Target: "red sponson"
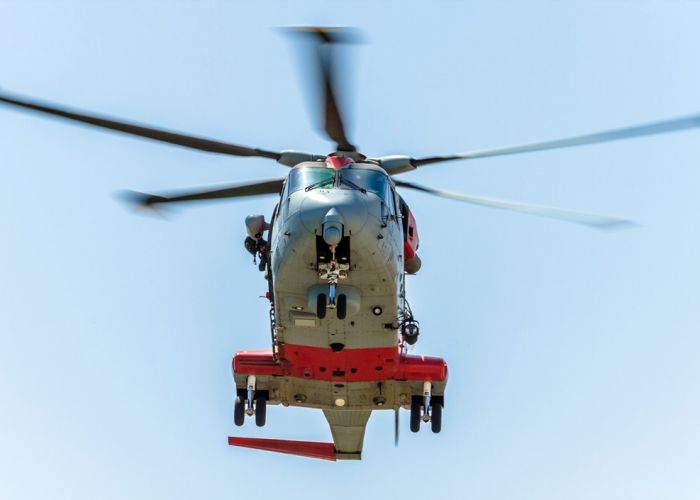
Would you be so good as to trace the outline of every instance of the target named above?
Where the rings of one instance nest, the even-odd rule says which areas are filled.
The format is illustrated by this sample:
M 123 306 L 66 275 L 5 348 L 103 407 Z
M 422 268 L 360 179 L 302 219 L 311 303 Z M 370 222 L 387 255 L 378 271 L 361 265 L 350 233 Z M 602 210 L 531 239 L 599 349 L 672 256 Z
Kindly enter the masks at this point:
M 244 351 L 236 353 L 233 360 L 233 373 L 242 374 L 277 376 L 288 376 L 325 381 L 342 380 L 350 382 L 393 380 L 444 381 L 447 377 L 447 364 L 442 358 L 413 355 L 401 355 L 398 347 L 357 349 L 347 349 L 337 352 L 324 348 L 287 344 L 280 347 L 279 354 L 280 362 L 275 361 L 270 350 Z
M 233 359 L 233 369 L 234 373 L 274 376 L 281 376 L 285 375 L 282 364 L 276 361 L 271 350 L 248 350 L 237 352 Z
M 448 374 L 448 370 L 447 363 L 442 358 L 416 355 L 406 355 L 401 358 L 400 368 L 394 379 L 398 380 L 419 381 L 446 381 Z
M 274 439 L 257 438 L 235 437 L 228 437 L 228 444 L 234 446 L 244 447 L 308 457 L 336 461 L 336 453 L 333 443 L 311 442 Z

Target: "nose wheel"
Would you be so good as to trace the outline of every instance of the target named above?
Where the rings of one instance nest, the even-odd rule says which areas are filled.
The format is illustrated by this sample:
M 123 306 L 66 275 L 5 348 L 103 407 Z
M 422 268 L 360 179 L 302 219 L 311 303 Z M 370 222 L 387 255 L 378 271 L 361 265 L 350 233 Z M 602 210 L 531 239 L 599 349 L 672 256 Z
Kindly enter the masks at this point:
M 328 309 L 336 309 L 336 314 L 338 319 L 343 320 L 347 315 L 347 296 L 344 294 L 338 294 L 338 284 L 339 280 L 347 278 L 349 269 L 349 264 L 345 263 L 338 263 L 335 258 L 335 248 L 331 248 L 332 258 L 331 262 L 319 264 L 319 279 L 327 280 L 328 286 L 328 294 L 318 294 L 317 299 L 317 318 L 324 319 Z
M 345 319 L 347 312 L 347 296 L 344 294 L 340 294 L 337 298 L 336 311 L 338 319 Z
M 335 309 L 336 311 L 337 318 L 341 320 L 345 319 L 347 315 L 347 296 L 344 294 L 335 295 L 336 289 L 336 285 L 332 284 L 329 287 L 329 294 L 327 295 L 322 293 L 317 295 L 316 310 L 317 317 L 320 319 L 324 319 L 327 313 L 327 309 Z
M 327 305 L 327 296 L 324 294 L 318 294 L 317 299 L 317 317 L 320 319 L 324 319 L 326 315 Z

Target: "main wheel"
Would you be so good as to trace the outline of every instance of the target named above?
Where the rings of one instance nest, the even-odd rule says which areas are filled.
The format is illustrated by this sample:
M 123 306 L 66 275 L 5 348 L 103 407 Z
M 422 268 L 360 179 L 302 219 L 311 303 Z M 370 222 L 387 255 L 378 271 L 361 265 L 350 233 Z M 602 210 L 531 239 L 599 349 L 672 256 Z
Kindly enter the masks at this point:
M 255 402 L 255 422 L 258 427 L 264 427 L 266 420 L 266 406 L 267 398 L 263 395 L 256 395 Z
M 341 320 L 345 319 L 347 312 L 347 296 L 344 294 L 340 294 L 337 298 L 337 317 Z
M 245 407 L 244 409 L 245 404 L 243 399 L 238 395 L 235 400 L 234 407 L 234 424 L 237 426 L 242 426 L 244 422 L 245 414 Z
M 419 396 L 413 396 L 411 400 L 410 419 L 410 430 L 415 433 L 420 430 L 421 416 L 421 408 L 422 398 Z
M 326 317 L 327 298 L 325 294 L 322 293 L 317 295 L 317 315 L 319 319 L 322 319 Z
M 438 433 L 441 431 L 442 409 L 442 404 L 439 400 L 434 400 L 431 406 L 432 410 L 431 419 L 431 429 L 433 433 Z

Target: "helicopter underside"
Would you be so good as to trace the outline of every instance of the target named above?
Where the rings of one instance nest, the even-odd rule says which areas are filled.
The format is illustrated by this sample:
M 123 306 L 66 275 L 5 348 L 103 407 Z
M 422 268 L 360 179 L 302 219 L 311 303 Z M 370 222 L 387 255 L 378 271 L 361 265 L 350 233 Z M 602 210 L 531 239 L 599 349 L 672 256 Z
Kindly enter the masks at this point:
M 285 346 L 285 355 L 277 359 L 271 350 L 237 352 L 233 364 L 239 401 L 244 401 L 248 397 L 247 386 L 253 376 L 256 392 L 264 395 L 267 404 L 322 409 L 329 424 L 333 438 L 332 454 L 315 458 L 360 460 L 367 421 L 374 410 L 403 408 L 409 410 L 416 401 L 422 401 L 426 383 L 431 387 L 432 405 L 444 406 L 444 392 L 447 380 L 447 364 L 440 358 L 401 354 L 398 348 L 357 349 L 337 353 L 321 352 L 317 348 L 304 349 L 300 346 Z M 241 446 L 260 447 L 234 441 L 230 443 Z M 294 453 L 314 457 L 295 448 Z M 285 356 L 294 351 L 291 361 Z M 262 448 L 285 452 L 280 448 Z
M 312 353 L 298 346 L 286 346 L 285 351 L 296 351 L 291 360 L 283 356 L 276 358 L 271 350 L 239 351 L 234 358 L 233 367 L 237 387 L 245 390 L 249 375 L 254 375 L 256 379 L 256 391 L 268 391 L 268 403 L 322 409 L 335 409 L 374 410 L 386 408 L 409 407 L 411 395 L 422 395 L 424 382 L 432 381 L 432 395 L 443 396 L 447 378 L 447 364 L 440 358 L 400 353 L 399 349 L 357 349 L 345 353 L 319 352 Z
M 271 260 L 273 281 L 277 339 L 280 344 L 292 344 L 330 349 L 332 345 L 340 349 L 397 347 L 403 276 L 403 239 L 399 222 L 382 216 L 381 200 L 375 195 L 354 190 L 322 189 L 305 194 L 299 203 L 293 195 L 289 201 L 289 213 L 281 209 L 280 220 L 274 229 Z M 343 226 L 343 236 L 334 253 L 323 240 L 324 222 L 330 212 L 337 215 Z M 346 311 L 342 315 L 335 304 L 330 303 L 329 276 L 324 270 L 331 265 L 334 258 L 338 267 L 344 267 L 337 280 L 336 295 L 346 295 Z M 321 318 L 317 307 L 320 293 L 326 296 L 327 308 L 325 316 Z
M 335 457 L 345 459 L 359 459 L 367 421 L 372 410 L 410 408 L 418 397 L 427 409 L 430 400 L 442 407 L 448 367 L 442 359 L 406 354 L 400 343 L 398 331 L 404 315 L 403 288 L 403 235 L 399 218 L 389 215 L 378 196 L 356 190 L 319 189 L 284 201 L 272 230 L 271 267 L 273 282 L 273 350 L 237 352 L 232 363 L 239 405 L 248 401 L 249 414 L 256 412 L 253 391 L 265 400 L 266 404 L 322 409 L 333 433 Z M 342 221 L 342 238 L 330 249 L 325 239 L 328 224 Z M 332 273 L 335 268 L 343 270 L 334 279 Z M 341 311 L 341 299 L 346 303 Z

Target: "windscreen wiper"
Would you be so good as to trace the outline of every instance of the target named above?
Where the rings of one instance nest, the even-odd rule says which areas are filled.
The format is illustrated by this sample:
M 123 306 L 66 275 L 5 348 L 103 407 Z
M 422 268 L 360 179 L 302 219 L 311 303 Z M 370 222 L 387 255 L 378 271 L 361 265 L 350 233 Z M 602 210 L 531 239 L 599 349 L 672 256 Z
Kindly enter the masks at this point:
M 308 192 L 316 188 L 322 187 L 324 185 L 328 183 L 333 183 L 335 180 L 335 176 L 313 183 L 305 188 L 305 192 Z
M 340 182 L 341 184 L 345 183 L 346 184 L 352 188 L 358 190 L 364 194 L 366 194 L 367 190 L 357 185 L 351 181 L 342 177 L 341 176 Z

